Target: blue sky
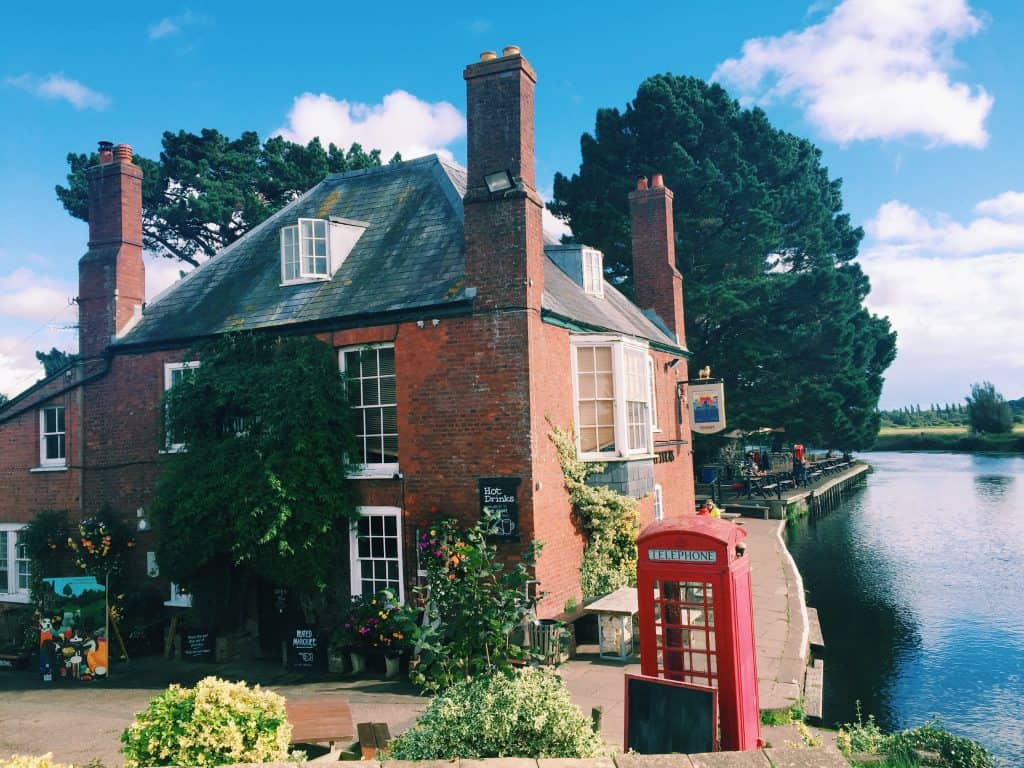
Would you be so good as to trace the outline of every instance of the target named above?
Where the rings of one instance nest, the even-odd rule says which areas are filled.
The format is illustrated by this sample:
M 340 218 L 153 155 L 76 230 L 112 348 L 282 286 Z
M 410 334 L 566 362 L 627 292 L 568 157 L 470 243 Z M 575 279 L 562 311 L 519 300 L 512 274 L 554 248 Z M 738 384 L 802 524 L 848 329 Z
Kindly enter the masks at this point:
M 4 10 L 4 45 L 0 50 L 0 364 L 0 391 L 13 395 L 36 380 L 35 348 L 74 348 L 76 265 L 85 248 L 86 226 L 65 214 L 52 189 L 65 178 L 67 152 L 92 150 L 99 138 L 131 144 L 141 155 L 157 156 L 162 130 L 216 128 L 234 137 L 245 129 L 305 139 L 318 134 L 346 145 L 354 140 L 408 157 L 437 150 L 465 162 L 463 67 L 484 50 L 517 43 L 537 71 L 537 171 L 542 193 L 549 193 L 554 172 L 572 173 L 579 165 L 579 134 L 592 129 L 596 108 L 625 105 L 645 76 L 664 71 L 717 79 L 739 99 L 764 106 L 774 124 L 809 138 L 822 148 L 831 175 L 843 178 L 845 207 L 868 232 L 860 258 L 875 287 L 868 305 L 891 318 L 900 335 L 900 357 L 889 372 L 882 405 L 960 401 L 972 382 L 988 378 L 1008 397 L 1024 396 L 1024 336 L 1018 328 L 1024 285 L 1024 155 L 1019 144 L 1024 112 L 1019 41 L 1024 33 L 1024 7 L 1010 0 L 846 0 L 842 2 L 668 2 L 637 7 L 593 1 L 585 3 L 512 4 L 390 3 L 374 8 L 336 3 L 295 6 L 225 3 L 195 5 L 119 3 L 53 3 L 45 12 L 21 3 Z M 147 263 L 150 293 L 168 284 L 180 266 L 162 259 Z

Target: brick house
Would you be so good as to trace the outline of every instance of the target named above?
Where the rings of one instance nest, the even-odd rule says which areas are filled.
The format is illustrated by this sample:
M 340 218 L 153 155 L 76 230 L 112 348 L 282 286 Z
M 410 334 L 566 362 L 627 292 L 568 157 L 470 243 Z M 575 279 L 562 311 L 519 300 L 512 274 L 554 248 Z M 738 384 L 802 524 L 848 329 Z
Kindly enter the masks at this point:
M 0 417 L 0 601 L 26 601 L 27 563 L 17 545 L 17 529 L 41 509 L 68 509 L 75 519 L 108 504 L 130 516 L 145 516 L 163 452 L 177 447 L 159 445 L 161 395 L 188 369 L 187 348 L 200 339 L 234 330 L 264 330 L 278 334 L 314 334 L 337 350 L 339 365 L 350 377 L 363 423 L 357 480 L 362 534 L 383 541 L 383 547 L 360 546 L 354 533 L 338 567 L 348 569 L 354 592 L 393 586 L 405 593 L 416 576 L 413 536 L 435 508 L 471 521 L 480 515 L 482 487 L 496 484 L 516 494 L 520 542 L 501 545 L 510 553 L 532 538 L 546 544 L 535 571 L 543 594 L 539 615 L 558 615 L 569 598 L 578 598 L 583 540 L 573 521 L 548 423 L 577 427 L 579 455 L 608 463 L 601 481 L 640 498 L 641 522 L 694 513 L 694 497 L 689 424 L 683 389 L 687 374 L 681 277 L 675 268 L 672 195 L 659 178 L 641 179 L 630 197 L 636 305 L 603 279 L 601 252 L 583 246 L 545 244 L 534 170 L 534 71 L 515 48 L 467 66 L 468 170 L 432 156 L 390 166 L 330 176 L 156 298 L 145 298 L 141 222 L 141 175 L 128 146 L 101 144 L 101 163 L 89 170 L 89 251 L 79 260 L 80 362 L 12 399 Z M 154 547 L 141 532 L 139 554 Z

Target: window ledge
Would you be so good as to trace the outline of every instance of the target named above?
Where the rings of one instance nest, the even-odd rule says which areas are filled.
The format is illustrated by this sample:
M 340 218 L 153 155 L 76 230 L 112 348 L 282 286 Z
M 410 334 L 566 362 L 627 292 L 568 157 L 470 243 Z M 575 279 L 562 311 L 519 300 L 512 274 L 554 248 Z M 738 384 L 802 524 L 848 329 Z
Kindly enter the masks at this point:
M 34 467 L 29 469 L 30 474 L 31 473 L 60 472 L 67 471 L 68 468 L 66 464 L 65 465 L 43 466 Z
M 4 593 L 0 593 L 0 603 L 30 604 L 30 595 L 27 593 L 16 593 L 12 594 Z
M 606 463 L 651 460 L 657 457 L 655 453 L 639 453 L 623 456 L 618 455 L 614 456 L 605 456 L 579 455 L 578 459 L 583 462 L 588 463 Z
M 381 467 L 366 468 L 346 473 L 346 479 L 373 479 L 380 480 L 403 479 L 398 465 L 389 465 Z
M 325 275 L 321 276 L 313 276 L 301 278 L 293 280 L 283 281 L 279 282 L 279 287 L 285 287 L 318 283 L 328 282 L 332 280 L 333 275 Z
M 191 601 L 186 602 L 184 601 L 179 601 L 170 600 L 162 602 L 165 607 L 181 608 L 191 608 L 192 606 Z

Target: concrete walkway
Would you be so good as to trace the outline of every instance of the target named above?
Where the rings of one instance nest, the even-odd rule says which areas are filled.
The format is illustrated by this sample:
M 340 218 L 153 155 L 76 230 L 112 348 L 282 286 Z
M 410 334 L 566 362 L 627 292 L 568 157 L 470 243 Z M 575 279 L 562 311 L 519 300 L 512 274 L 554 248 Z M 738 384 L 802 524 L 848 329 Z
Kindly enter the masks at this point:
M 116 677 L 102 687 L 43 687 L 30 672 L 0 672 L 0 757 L 16 752 L 37 754 L 52 751 L 58 761 L 84 764 L 97 756 L 108 766 L 120 765 L 119 735 L 156 692 L 174 680 L 187 684 L 207 674 L 262 683 L 291 699 L 336 694 L 348 698 L 355 722 L 387 722 L 395 735 L 412 725 L 428 703 L 408 683 L 369 679 L 310 681 L 268 663 L 235 667 L 231 665 L 202 666 L 146 657 L 116 669 Z M 807 646 L 807 620 L 800 577 L 780 537 L 784 521 L 744 519 L 739 522 L 748 530 L 747 553 L 751 559 L 760 701 L 761 709 L 782 709 L 791 706 L 800 693 Z M 597 658 L 596 646 L 582 646 L 578 657 L 559 668 L 574 701 L 588 716 L 594 707 L 603 708 L 602 733 L 607 742 L 622 748 L 624 673 L 640 673 L 638 659 L 626 664 Z M 672 768 L 687 766 L 743 766 L 766 765 L 764 753 L 749 753 L 762 762 L 745 762 L 742 755 L 723 756 L 714 760 L 673 758 Z M 783 747 L 799 738 L 783 730 L 762 729 L 774 747 Z M 833 765 L 829 762 L 781 762 L 784 753 L 770 754 L 776 765 Z M 814 753 L 804 752 L 793 760 Z

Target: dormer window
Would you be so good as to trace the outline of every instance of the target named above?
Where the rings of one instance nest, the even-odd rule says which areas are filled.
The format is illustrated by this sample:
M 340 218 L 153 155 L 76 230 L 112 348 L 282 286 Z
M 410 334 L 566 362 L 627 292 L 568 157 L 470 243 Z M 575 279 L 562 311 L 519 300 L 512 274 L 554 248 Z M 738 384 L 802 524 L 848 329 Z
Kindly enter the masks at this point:
M 582 255 L 583 286 L 586 293 L 598 297 L 603 297 L 603 255 L 600 251 L 588 248 L 583 248 Z
M 284 284 L 330 279 L 346 258 L 368 224 L 360 221 L 332 217 L 328 219 L 299 218 L 297 224 L 283 227 L 280 234 L 281 242 L 282 280 Z

